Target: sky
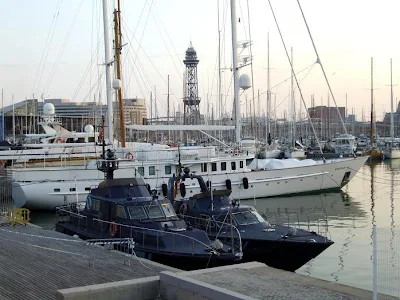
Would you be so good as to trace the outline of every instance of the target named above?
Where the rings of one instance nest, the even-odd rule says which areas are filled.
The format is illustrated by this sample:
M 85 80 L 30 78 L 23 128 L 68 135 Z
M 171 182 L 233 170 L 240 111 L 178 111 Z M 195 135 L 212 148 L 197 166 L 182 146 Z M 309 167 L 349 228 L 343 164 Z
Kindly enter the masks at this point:
M 198 72 L 200 104 L 201 113 L 211 113 L 211 107 L 218 115 L 218 27 L 221 33 L 222 102 L 224 113 L 232 114 L 231 36 L 230 0 L 121 0 L 123 42 L 124 46 L 122 51 L 124 96 L 145 98 L 150 111 L 150 92 L 156 95 L 158 116 L 165 116 L 167 107 L 167 76 L 170 76 L 171 111 L 181 109 L 182 99 L 184 66 L 182 61 L 191 40 L 199 58 Z M 0 86 L 4 91 L 4 105 L 11 104 L 13 96 L 16 102 L 34 96 L 48 98 L 67 98 L 77 102 L 98 100 L 105 102 L 103 25 L 101 0 L 29 0 L 11 1 L 0 0 L 2 7 L 0 34 L 2 45 L 0 49 Z M 360 121 L 363 113 L 369 120 L 371 92 L 371 56 L 374 60 L 374 99 L 377 119 L 381 119 L 384 112 L 390 111 L 390 58 L 393 58 L 393 84 L 394 98 L 399 97 L 400 71 L 400 52 L 399 27 L 396 23 L 400 2 L 395 0 L 367 1 L 323 0 L 304 0 L 300 2 L 338 106 L 346 106 L 346 93 L 348 113 L 354 111 Z M 250 112 L 250 102 L 260 116 L 266 110 L 267 73 L 267 35 L 270 42 L 270 79 L 277 117 L 283 117 L 290 109 L 290 66 L 267 0 L 236 0 L 238 41 L 250 40 L 251 34 L 253 61 L 253 88 L 241 92 L 241 113 Z M 327 105 L 328 87 L 319 66 L 296 0 L 270 0 L 287 48 L 293 48 L 294 66 L 307 107 L 311 105 L 311 94 L 315 99 L 315 105 Z M 111 42 L 113 33 L 112 14 L 115 3 L 109 0 L 109 25 Z M 240 74 L 252 74 L 250 66 L 240 68 Z M 296 110 L 300 110 L 300 97 L 297 90 L 295 94 Z M 242 56 L 249 55 L 249 48 L 240 50 Z M 253 89 L 256 98 L 259 90 L 261 96 L 253 101 Z

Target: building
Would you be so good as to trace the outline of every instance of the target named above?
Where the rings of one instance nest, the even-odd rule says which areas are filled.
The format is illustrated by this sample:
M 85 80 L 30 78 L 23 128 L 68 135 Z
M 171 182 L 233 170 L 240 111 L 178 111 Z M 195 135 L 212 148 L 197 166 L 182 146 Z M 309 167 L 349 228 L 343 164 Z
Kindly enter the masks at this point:
M 316 106 L 314 107 L 308 108 L 308 112 L 310 116 L 311 119 L 319 119 L 323 121 L 340 122 L 340 116 L 341 115 L 343 122 L 345 119 L 345 107 L 334 107 L 320 106 Z M 339 111 L 340 115 L 338 114 L 338 109 Z
M 124 119 L 126 124 L 144 124 L 146 119 L 147 119 L 147 113 L 146 104 L 144 99 L 134 98 L 130 98 L 128 99 L 124 99 L 123 102 L 123 107 Z M 118 103 L 115 103 L 114 110 L 114 114 L 119 112 L 118 111 Z

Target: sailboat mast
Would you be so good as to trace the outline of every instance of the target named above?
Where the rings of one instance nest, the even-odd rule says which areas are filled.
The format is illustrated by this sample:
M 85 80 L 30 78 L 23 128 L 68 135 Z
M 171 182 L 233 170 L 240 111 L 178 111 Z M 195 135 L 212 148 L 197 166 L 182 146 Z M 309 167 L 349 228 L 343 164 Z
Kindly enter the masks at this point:
M 267 122 L 266 131 L 266 139 L 267 141 L 270 134 L 270 111 L 271 101 L 270 82 L 270 57 L 269 38 L 269 31 L 267 34 L 267 99 L 266 118 Z
M 102 4 L 103 8 L 103 15 L 104 37 L 105 57 L 106 75 L 106 93 L 107 99 L 108 129 L 108 133 L 109 143 L 112 144 L 113 142 L 113 113 L 112 102 L 111 79 L 110 69 L 111 65 L 110 51 L 109 36 L 109 31 L 108 8 L 108 0 L 103 0 Z
M 374 145 L 374 112 L 373 93 L 373 59 L 371 56 L 371 112 L 370 116 L 371 120 L 370 127 L 370 133 L 371 147 L 375 146 Z
M 392 141 L 391 143 L 392 149 L 394 145 L 394 117 L 393 112 L 394 114 L 393 101 L 393 91 L 392 74 L 392 59 L 390 59 L 390 75 L 391 79 L 390 83 L 391 89 L 391 123 L 390 132 Z
M 241 128 L 240 127 L 240 114 L 239 91 L 238 73 L 237 58 L 237 39 L 236 16 L 236 11 L 235 0 L 231 0 L 230 5 L 231 3 L 231 23 L 232 45 L 232 57 L 233 65 L 232 63 L 233 71 L 234 93 L 235 118 L 235 139 L 236 143 L 240 143 Z
M 118 0 L 118 9 L 114 11 L 114 28 L 115 52 L 117 80 L 122 80 L 121 60 L 122 42 L 121 44 L 122 36 L 121 32 L 120 11 L 120 0 Z M 126 142 L 125 129 L 124 113 L 123 106 L 123 100 L 122 85 L 118 89 L 119 112 L 120 126 L 120 130 L 121 146 L 124 147 Z
M 294 91 L 293 76 L 294 78 L 293 69 L 293 63 L 294 65 L 293 58 L 293 48 L 291 48 L 291 62 L 292 66 L 291 71 L 291 123 L 292 123 L 290 127 L 291 127 L 291 134 L 292 144 L 293 148 L 295 146 L 296 134 L 296 126 L 295 122 L 296 119 L 295 114 L 296 116 L 295 109 Z

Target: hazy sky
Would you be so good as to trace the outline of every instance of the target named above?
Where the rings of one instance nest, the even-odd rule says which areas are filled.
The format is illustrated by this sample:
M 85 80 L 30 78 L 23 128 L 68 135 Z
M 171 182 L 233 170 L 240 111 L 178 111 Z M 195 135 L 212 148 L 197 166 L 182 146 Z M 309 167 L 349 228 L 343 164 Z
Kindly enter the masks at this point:
M 10 1 L 0 0 L 2 5 L 0 36 L 2 46 L 0 50 L 0 85 L 4 90 L 5 104 L 11 104 L 11 94 L 18 101 L 34 94 L 52 98 L 68 98 L 74 101 L 91 101 L 100 89 L 105 102 L 104 81 L 104 62 L 102 12 L 100 0 L 30 0 Z M 200 60 L 198 71 L 202 113 L 206 110 L 207 101 L 216 108 L 217 95 L 218 13 L 217 0 L 122 0 L 122 8 L 124 43 L 123 56 L 125 97 L 145 97 L 148 103 L 150 91 L 156 89 L 159 114 L 166 115 L 167 74 L 170 74 L 171 98 L 171 110 L 181 104 L 182 92 L 183 60 L 185 52 L 191 39 Z M 390 77 L 389 60 L 393 57 L 393 84 L 400 84 L 400 55 L 399 28 L 397 24 L 400 1 L 393 0 L 371 1 L 345 1 L 303 0 L 301 4 L 338 103 L 344 107 L 346 92 L 348 96 L 348 110 L 354 109 L 360 120 L 363 108 L 368 119 L 370 109 L 370 58 L 374 56 L 374 94 L 376 101 L 376 114 L 379 120 L 383 111 L 390 111 Z M 289 108 L 288 96 L 290 89 L 290 80 L 275 87 L 279 83 L 290 77 L 290 68 L 267 0 L 262 0 L 237 1 L 237 15 L 241 22 L 237 24 L 239 41 L 249 39 L 249 21 L 247 15 L 247 3 L 249 3 L 252 46 L 254 61 L 254 89 L 261 92 L 260 111 L 265 110 L 266 101 L 267 57 L 267 32 L 270 36 L 271 84 L 276 98 L 278 117 Z M 288 49 L 293 46 L 295 71 L 300 71 L 312 65 L 316 58 L 296 1 L 292 0 L 281 1 L 271 0 Z M 228 0 L 219 0 L 223 76 L 224 110 L 228 112 L 232 111 L 231 62 L 230 14 Z M 308 107 L 311 95 L 315 94 L 316 104 L 327 103 L 328 89 L 318 64 L 298 75 Z M 250 88 L 241 98 L 241 111 L 245 111 L 245 97 L 252 99 L 252 91 Z M 240 69 L 241 73 L 251 74 L 250 67 Z M 394 86 L 394 97 L 399 96 L 399 87 Z M 112 17 L 110 12 L 110 33 L 112 33 Z M 109 1 L 110 11 L 114 8 L 113 1 Z M 296 92 L 297 108 L 299 96 Z

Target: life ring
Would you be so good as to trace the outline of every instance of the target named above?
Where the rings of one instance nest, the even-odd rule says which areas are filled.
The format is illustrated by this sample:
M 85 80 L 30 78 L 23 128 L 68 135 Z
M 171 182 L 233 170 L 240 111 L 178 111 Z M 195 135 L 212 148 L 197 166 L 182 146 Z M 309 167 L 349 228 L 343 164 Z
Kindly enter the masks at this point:
M 61 143 L 64 141 L 60 138 L 56 138 L 55 141 L 57 143 Z
M 181 204 L 181 205 L 179 209 L 179 214 L 184 215 L 187 213 L 188 209 L 188 207 L 186 203 L 185 203 Z
M 114 222 L 113 221 L 110 225 L 109 229 L 109 233 L 111 237 L 114 237 L 118 232 L 118 225 Z
M 135 158 L 133 154 L 133 153 L 130 152 L 126 154 L 125 158 L 129 160 L 134 160 Z

